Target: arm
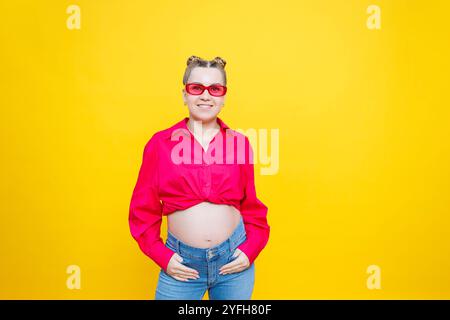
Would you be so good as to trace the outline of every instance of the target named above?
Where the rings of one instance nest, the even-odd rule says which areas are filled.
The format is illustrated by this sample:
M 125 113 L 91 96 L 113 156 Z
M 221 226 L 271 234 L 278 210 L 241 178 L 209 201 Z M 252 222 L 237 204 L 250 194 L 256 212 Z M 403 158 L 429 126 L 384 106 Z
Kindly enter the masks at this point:
M 158 191 L 159 184 L 158 169 L 158 150 L 154 134 L 144 148 L 143 158 L 138 177 L 132 196 L 129 211 L 129 225 L 132 236 L 137 242 L 141 250 L 165 271 L 172 256 L 175 252 L 165 246 L 160 235 L 160 230 L 162 219 L 162 205 L 159 198 Z
M 246 136 L 246 144 L 248 144 L 249 161 L 247 161 L 243 164 L 244 174 L 245 195 L 241 203 L 241 214 L 243 217 L 247 238 L 247 240 L 237 247 L 246 254 L 249 259 L 250 264 L 253 262 L 266 245 L 268 241 L 270 231 L 270 227 L 267 222 L 267 216 L 268 208 L 257 198 L 254 180 L 253 150 Z

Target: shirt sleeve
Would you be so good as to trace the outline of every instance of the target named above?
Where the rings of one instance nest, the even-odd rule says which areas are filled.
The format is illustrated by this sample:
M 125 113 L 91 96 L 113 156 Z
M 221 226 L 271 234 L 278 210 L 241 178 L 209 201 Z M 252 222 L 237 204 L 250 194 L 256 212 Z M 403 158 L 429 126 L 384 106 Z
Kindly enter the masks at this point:
M 257 198 L 255 186 L 254 175 L 253 152 L 251 145 L 247 137 L 246 138 L 246 144 L 248 144 L 248 148 L 249 160 L 243 164 L 244 177 L 245 195 L 241 202 L 241 213 L 244 222 L 246 233 L 246 241 L 237 247 L 244 252 L 249 259 L 251 265 L 256 258 L 266 245 L 268 241 L 270 232 L 270 227 L 267 221 L 267 216 L 268 208 Z
M 158 190 L 159 186 L 158 165 L 158 153 L 155 135 L 153 135 L 146 145 L 144 149 L 142 161 L 136 184 L 134 188 L 129 209 L 129 225 L 132 236 L 137 242 L 141 250 L 157 264 L 166 271 L 168 263 L 175 252 L 170 249 L 164 244 L 160 234 L 162 219 L 162 205 L 159 198 Z

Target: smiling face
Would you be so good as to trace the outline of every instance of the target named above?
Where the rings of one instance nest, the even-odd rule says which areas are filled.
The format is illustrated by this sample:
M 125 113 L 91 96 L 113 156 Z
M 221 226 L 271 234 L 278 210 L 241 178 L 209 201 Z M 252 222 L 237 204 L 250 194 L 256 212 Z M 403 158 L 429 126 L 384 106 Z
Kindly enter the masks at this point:
M 224 105 L 226 95 L 220 97 L 216 97 L 209 94 L 208 90 L 206 90 L 200 95 L 192 95 L 186 92 L 184 87 L 182 90 L 184 103 L 188 106 L 190 117 L 197 121 L 209 122 L 215 119 Z M 199 83 L 208 86 L 212 84 L 219 84 L 224 85 L 224 80 L 221 71 L 216 68 L 196 67 L 192 69 L 187 83 Z

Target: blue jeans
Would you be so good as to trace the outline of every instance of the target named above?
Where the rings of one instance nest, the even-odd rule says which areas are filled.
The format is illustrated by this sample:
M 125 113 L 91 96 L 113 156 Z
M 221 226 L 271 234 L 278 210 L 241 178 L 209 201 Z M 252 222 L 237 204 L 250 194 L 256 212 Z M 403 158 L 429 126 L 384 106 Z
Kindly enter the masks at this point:
M 160 268 L 159 277 L 155 295 L 155 300 L 201 300 L 208 289 L 209 300 L 250 300 L 254 286 L 255 272 L 254 262 L 246 269 L 242 271 L 223 275 L 218 273 L 220 267 L 236 259 L 232 257 L 237 247 L 246 240 L 246 234 L 242 216 L 240 222 L 230 237 L 221 243 L 211 248 L 199 248 L 190 246 L 177 239 L 169 230 L 168 235 L 165 245 L 172 250 L 178 253 L 183 259 L 181 263 L 198 271 L 200 278 L 186 281 L 177 280 Z

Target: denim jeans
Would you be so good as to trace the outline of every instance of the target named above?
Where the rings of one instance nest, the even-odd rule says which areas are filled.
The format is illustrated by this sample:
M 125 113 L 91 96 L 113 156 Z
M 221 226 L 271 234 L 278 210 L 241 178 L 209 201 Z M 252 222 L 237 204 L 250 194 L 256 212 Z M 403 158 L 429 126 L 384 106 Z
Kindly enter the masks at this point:
M 242 271 L 223 275 L 218 273 L 220 267 L 236 259 L 233 255 L 237 247 L 246 240 L 246 234 L 242 216 L 240 222 L 230 237 L 221 243 L 211 248 L 200 248 L 189 246 L 178 239 L 169 231 L 165 245 L 172 250 L 178 253 L 183 259 L 181 263 L 198 271 L 200 278 L 186 281 L 177 280 L 160 268 L 160 271 L 155 296 L 155 300 L 201 300 L 208 289 L 209 300 L 250 300 L 254 286 L 255 272 L 254 262 L 246 269 Z

